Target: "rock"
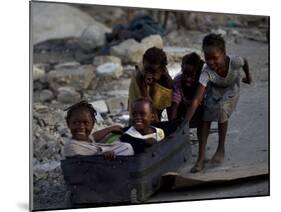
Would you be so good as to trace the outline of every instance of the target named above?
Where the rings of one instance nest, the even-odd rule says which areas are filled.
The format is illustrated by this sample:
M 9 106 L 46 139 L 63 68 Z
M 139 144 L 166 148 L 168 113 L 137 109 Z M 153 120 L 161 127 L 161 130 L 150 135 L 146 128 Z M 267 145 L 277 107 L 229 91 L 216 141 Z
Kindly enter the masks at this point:
M 250 40 L 258 41 L 263 42 L 267 42 L 267 38 L 266 33 L 261 32 L 263 31 L 257 30 L 251 30 L 251 32 L 244 35 L 244 37 Z
M 98 53 L 94 52 L 86 52 L 81 49 L 77 49 L 79 50 L 75 51 L 74 55 L 74 59 L 80 63 L 81 64 L 91 64 L 93 60 L 93 59 L 96 55 Z
M 39 121 L 43 121 L 44 124 L 47 125 L 53 129 L 55 125 L 56 126 L 57 126 L 63 123 L 63 124 L 65 123 L 64 121 L 66 114 L 66 112 L 61 110 L 65 108 L 65 107 L 61 109 L 55 111 L 51 110 L 50 109 L 50 108 L 46 106 L 46 108 L 49 110 L 46 113 L 42 114 L 42 113 L 37 115 L 36 113 L 35 116 Z
M 97 22 L 97 23 L 90 26 L 85 29 L 79 39 L 79 44 L 82 49 L 89 52 L 93 50 L 97 47 L 103 46 L 104 45 L 106 40 L 105 33 L 112 31 L 104 25 L 100 23 Z
M 118 88 L 115 88 L 114 84 L 113 87 L 114 89 L 107 92 L 105 93 L 109 96 L 115 97 L 117 96 L 124 97 L 128 98 L 128 89 L 127 89 L 126 88 L 130 87 L 129 86 L 129 85 L 125 88 L 123 87 L 122 89 L 122 85 Z M 126 89 L 126 90 L 121 90 L 124 89 Z
M 81 95 L 72 87 L 60 87 L 58 90 L 58 94 L 57 98 L 59 102 L 67 104 L 72 103 L 78 102 L 81 98 Z
M 162 50 L 163 46 L 163 41 L 161 36 L 159 35 L 151 35 L 141 40 L 141 45 L 142 43 L 145 47 L 144 46 L 145 50 L 145 51 L 150 48 L 153 47 L 161 48 Z
M 113 79 L 118 79 L 123 73 L 123 68 L 120 64 L 110 63 L 106 63 L 97 67 L 96 71 L 97 77 Z
M 40 42 L 53 39 L 70 38 L 79 38 L 82 33 L 88 26 L 93 25 L 100 24 L 91 17 L 85 13 L 78 9 L 66 4 L 35 2 L 31 2 L 31 14 L 32 32 L 33 44 L 36 44 Z
M 84 4 L 77 4 L 75 6 L 86 12 L 93 17 L 98 21 L 104 23 L 109 26 L 111 26 L 117 23 L 125 23 L 125 21 L 128 21 L 127 14 L 126 16 L 126 12 L 123 8 L 119 7 L 112 6 L 94 5 L 94 9 L 88 5 Z
M 201 56 L 203 58 L 202 52 L 198 49 L 192 48 L 187 48 L 172 46 L 168 46 L 163 48 L 166 53 L 168 61 L 168 63 L 175 62 L 181 62 L 182 59 L 184 55 L 194 52 L 195 52 Z
M 120 44 L 112 47 L 110 51 L 111 55 L 113 55 L 121 58 L 124 63 L 132 63 L 136 64 L 142 61 L 142 57 L 145 51 L 149 48 L 154 47 L 163 48 L 163 41 L 161 36 L 159 35 L 151 35 L 141 40 L 143 41 L 140 42 L 140 43 L 133 39 L 129 39 L 124 41 Z
M 44 102 L 45 101 L 51 101 L 54 97 L 54 95 L 52 91 L 47 89 L 43 90 L 41 93 L 40 91 L 39 97 L 40 101 Z
M 126 65 L 124 66 L 123 67 L 124 73 L 124 77 L 127 78 L 131 78 L 133 70 L 134 72 L 135 70 L 135 66 L 130 65 Z
M 215 30 L 211 30 L 211 32 L 216 34 L 220 34 L 223 38 L 226 37 L 227 33 L 225 30 L 218 28 L 220 29 Z
M 229 34 L 233 36 L 240 37 L 242 37 L 241 33 L 239 31 L 235 30 L 234 31 L 233 29 L 229 31 Z
M 65 137 L 67 137 L 69 135 L 71 138 L 71 134 L 69 134 L 69 129 L 65 126 L 58 126 L 57 129 L 58 133 L 59 131 L 60 136 Z M 61 143 L 64 144 L 64 139 L 61 139 Z
M 119 96 L 119 93 L 124 91 L 124 89 L 126 93 L 128 93 L 128 89 L 130 84 L 131 79 L 124 79 L 122 74 L 122 79 L 118 80 L 111 80 L 107 82 L 107 80 L 101 80 L 100 79 L 99 84 L 96 89 L 95 92 L 98 92 L 104 96 L 104 95 L 106 96 L 111 95 L 112 97 L 111 93 L 118 93 Z M 115 94 L 114 96 L 116 96 Z M 126 96 L 128 96 L 127 94 Z M 98 99 L 100 99 L 99 97 Z
M 33 65 L 33 80 L 38 80 L 44 77 L 45 73 L 45 70 L 41 68 L 40 69 L 37 65 Z
M 108 112 L 108 108 L 106 102 L 103 100 L 99 100 L 97 101 L 91 102 L 92 106 L 94 107 L 97 112 L 102 113 L 106 113 Z
M 233 42 L 236 44 L 238 44 L 242 42 L 242 37 L 243 37 L 241 33 L 239 31 L 235 30 L 231 29 L 233 30 L 230 30 L 228 34 L 232 36 L 233 38 Z
M 79 68 L 80 65 L 81 64 L 75 61 L 71 61 L 73 62 L 67 62 L 55 65 L 54 68 L 56 70 L 64 70 L 75 69 Z
M 95 77 L 95 70 L 93 65 L 87 65 L 77 66 L 76 64 L 72 64 L 75 66 L 68 66 L 69 64 L 67 65 L 63 65 L 57 66 L 57 70 L 53 70 L 48 73 L 46 78 L 50 86 L 53 90 L 57 90 L 59 87 L 63 86 L 67 86 L 74 87 L 79 90 L 84 90 L 88 88 Z
M 34 110 L 39 113 L 47 113 L 49 110 L 47 106 L 46 105 L 38 104 L 34 104 Z
M 43 89 L 43 84 L 38 80 L 37 80 L 33 82 L 33 90 L 34 92 L 39 91 Z
M 46 163 L 40 164 L 38 164 L 33 167 L 34 172 L 38 173 L 42 172 L 40 173 L 48 172 L 54 170 L 60 166 L 60 162 L 58 161 L 51 161 Z
M 93 63 L 95 66 L 99 66 L 105 63 L 109 63 L 120 64 L 121 66 L 121 59 L 119 57 L 111 56 L 98 56 L 94 57 Z
M 123 41 L 121 44 L 114 46 L 110 49 L 110 54 L 121 58 L 122 62 L 127 63 L 134 63 L 136 64 L 142 61 L 142 57 L 145 51 L 145 46 L 142 44 L 133 39 L 130 39 Z
M 35 65 L 40 69 L 42 69 L 46 72 L 50 71 L 52 67 L 52 65 L 47 63 L 39 63 Z
M 49 160 L 56 160 L 57 158 L 62 156 L 61 153 L 61 146 L 59 140 L 58 142 L 59 138 L 56 136 L 54 136 L 52 132 L 44 131 L 43 130 L 40 134 L 40 137 L 33 139 L 33 141 L 34 149 L 33 147 L 34 153 L 33 151 L 34 156 L 38 161 L 42 162 L 46 162 Z M 48 127 L 45 127 L 45 129 L 48 129 Z
M 115 98 L 111 98 L 106 101 L 107 104 L 109 109 L 110 113 L 115 114 L 117 114 L 125 110 L 127 110 L 128 104 L 128 98 L 126 97 L 113 97 Z
M 174 30 L 169 33 L 163 37 L 163 41 L 165 44 L 165 46 L 182 46 L 180 47 L 186 46 L 190 46 L 191 41 L 189 39 L 190 36 L 186 35 L 189 33 L 188 31 L 184 29 L 179 29 L 181 30 Z

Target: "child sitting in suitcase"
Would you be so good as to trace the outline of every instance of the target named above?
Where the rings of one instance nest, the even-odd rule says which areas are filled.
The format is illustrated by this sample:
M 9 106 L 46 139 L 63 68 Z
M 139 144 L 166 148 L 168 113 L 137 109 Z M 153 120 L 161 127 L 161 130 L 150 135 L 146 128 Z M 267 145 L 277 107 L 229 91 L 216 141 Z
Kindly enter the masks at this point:
M 133 150 L 131 145 L 127 143 L 119 142 L 115 142 L 112 144 L 107 144 L 97 143 L 110 133 L 115 132 L 122 133 L 123 131 L 121 127 L 117 125 L 106 128 L 95 132 L 91 135 L 96 119 L 95 118 L 96 112 L 92 105 L 86 101 L 82 101 L 66 109 L 67 113 L 66 120 L 68 127 L 70 130 L 72 135 L 72 139 L 64 145 L 64 151 L 65 157 L 69 157 L 77 155 L 93 155 L 100 154 L 104 155 L 106 159 L 113 159 L 116 155 L 120 155 L 124 156 L 129 155 L 133 155 Z
M 163 130 L 159 128 L 151 126 L 151 123 L 154 119 L 154 114 L 153 110 L 152 103 L 148 98 L 137 98 L 132 104 L 132 126 L 120 137 L 120 141 L 128 143 L 132 145 L 135 154 L 143 153 L 145 149 L 160 141 L 164 139 L 165 135 Z

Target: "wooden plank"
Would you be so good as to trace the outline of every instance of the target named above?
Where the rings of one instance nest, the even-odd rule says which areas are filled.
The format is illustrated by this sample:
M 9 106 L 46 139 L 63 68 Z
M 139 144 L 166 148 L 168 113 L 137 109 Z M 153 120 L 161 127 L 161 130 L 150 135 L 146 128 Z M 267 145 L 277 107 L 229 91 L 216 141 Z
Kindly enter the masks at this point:
M 188 173 L 184 173 L 170 172 L 163 175 L 163 182 L 169 182 L 169 187 L 172 189 L 176 189 L 183 188 L 192 187 L 200 185 L 229 182 L 231 181 L 261 176 L 268 176 L 268 164 L 256 164 L 240 167 L 223 167 L 220 169 L 209 170 L 206 172 L 194 173 L 196 174 Z

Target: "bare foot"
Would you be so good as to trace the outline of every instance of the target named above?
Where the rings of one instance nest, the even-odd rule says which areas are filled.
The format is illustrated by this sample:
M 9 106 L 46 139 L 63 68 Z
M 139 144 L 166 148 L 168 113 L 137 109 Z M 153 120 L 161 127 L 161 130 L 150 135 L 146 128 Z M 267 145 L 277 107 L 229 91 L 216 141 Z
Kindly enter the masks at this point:
M 204 160 L 204 164 L 206 164 L 210 162 L 210 160 L 211 159 L 207 158 L 205 159 Z
M 200 172 L 204 167 L 204 161 L 202 162 L 196 162 L 196 164 L 191 168 L 190 172 L 193 173 Z
M 224 160 L 224 153 L 216 152 L 214 156 L 212 158 L 210 162 L 211 164 L 216 165 L 221 164 Z

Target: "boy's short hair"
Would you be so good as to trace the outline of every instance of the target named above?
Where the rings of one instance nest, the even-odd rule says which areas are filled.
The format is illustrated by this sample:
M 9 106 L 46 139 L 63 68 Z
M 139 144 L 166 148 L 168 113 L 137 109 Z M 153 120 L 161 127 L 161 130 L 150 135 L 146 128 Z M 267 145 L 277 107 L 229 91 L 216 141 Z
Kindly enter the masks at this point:
M 67 111 L 66 120 L 69 121 L 74 111 L 81 110 L 85 110 L 85 109 L 89 111 L 94 122 L 96 120 L 95 115 L 96 117 L 96 111 L 92 105 L 92 104 L 89 103 L 85 100 L 83 100 L 65 109 L 64 111 Z
M 148 49 L 147 49 L 143 56 L 143 62 L 146 61 L 152 64 L 158 64 L 163 67 L 164 67 L 168 64 L 167 59 L 166 53 L 161 49 L 156 47 L 152 47 Z
M 152 101 L 148 98 L 143 97 L 139 97 L 141 98 L 138 98 L 132 102 L 131 107 L 132 108 L 134 107 L 132 106 L 139 102 L 143 102 L 145 105 L 145 103 L 149 104 L 149 106 L 152 112 L 154 112 Z

